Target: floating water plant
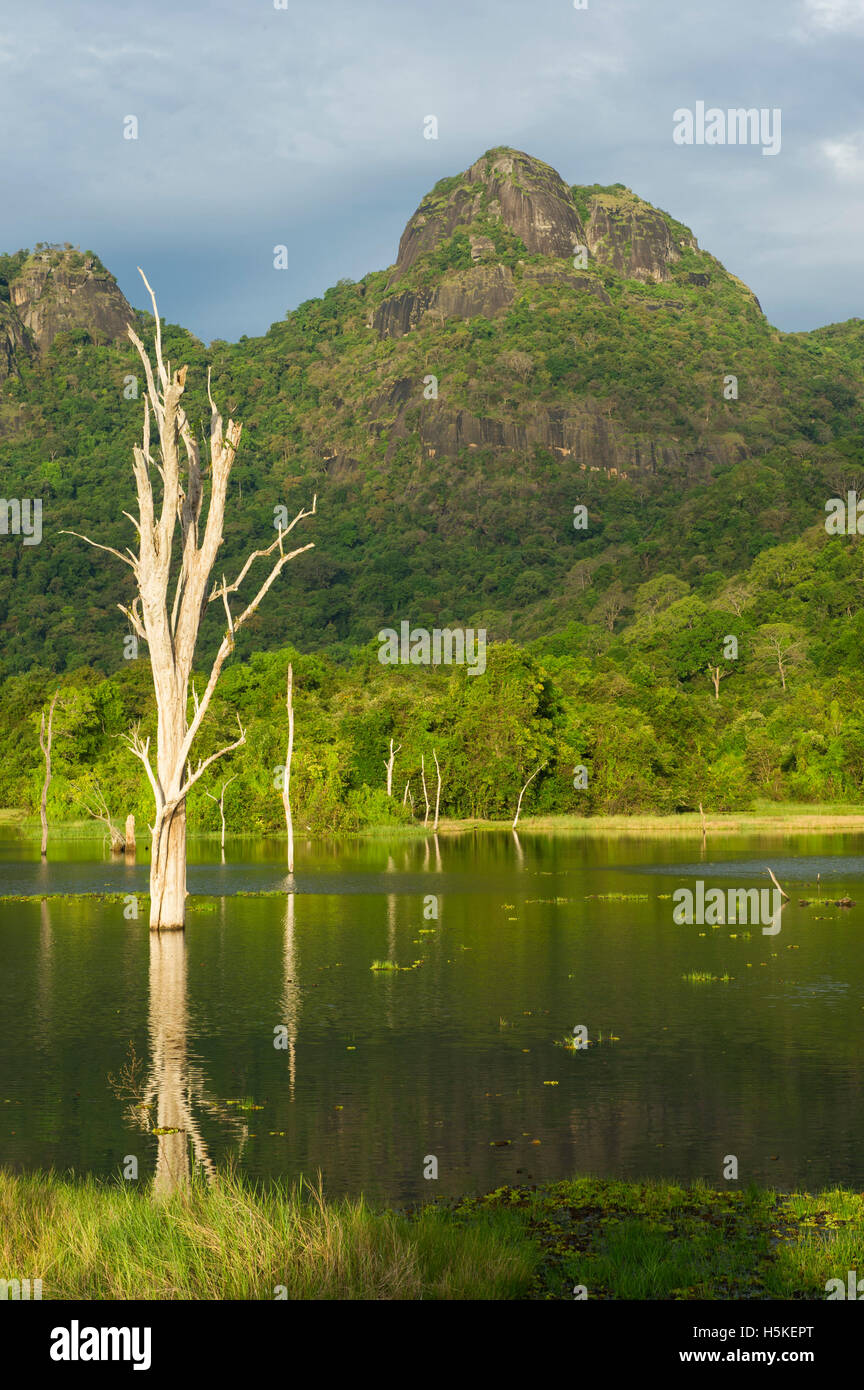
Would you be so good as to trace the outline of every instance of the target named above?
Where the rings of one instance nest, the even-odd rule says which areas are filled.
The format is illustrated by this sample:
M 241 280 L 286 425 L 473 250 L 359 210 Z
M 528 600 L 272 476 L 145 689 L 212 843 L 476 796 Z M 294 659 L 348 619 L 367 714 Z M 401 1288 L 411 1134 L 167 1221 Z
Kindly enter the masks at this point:
M 649 895 L 645 894 L 632 894 L 617 892 L 611 892 L 603 894 L 596 894 L 586 895 L 586 900 L 611 901 L 649 901 Z

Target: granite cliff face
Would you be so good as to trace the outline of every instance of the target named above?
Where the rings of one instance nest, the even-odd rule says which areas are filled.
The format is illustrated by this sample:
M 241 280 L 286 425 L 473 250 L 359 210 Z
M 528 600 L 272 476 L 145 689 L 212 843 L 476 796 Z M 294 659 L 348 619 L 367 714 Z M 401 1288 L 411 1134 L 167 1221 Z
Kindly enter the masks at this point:
M 3 292 L 8 293 L 8 287 L 0 283 L 0 381 L 17 371 L 18 362 L 24 357 L 29 356 L 33 352 L 32 342 L 29 335 L 8 300 L 3 297 Z
M 632 280 L 662 284 L 674 279 L 674 268 L 688 249 L 699 251 L 693 234 L 622 186 L 568 187 L 554 169 L 520 151 L 500 147 L 487 153 L 460 175 L 440 181 L 422 201 L 402 234 L 396 263 L 387 280 L 393 294 L 375 309 L 369 322 L 382 338 L 399 337 L 418 328 L 430 311 L 440 319 L 499 315 L 519 294 L 519 278 L 567 286 L 565 268 L 589 272 L 569 281 L 609 302 L 608 294 L 595 272 L 607 267 Z M 708 284 L 710 277 L 704 273 L 691 283 Z M 548 266 L 537 266 L 540 257 Z
M 587 227 L 587 242 L 590 255 L 602 264 L 607 265 L 630 278 L 646 282 L 662 283 L 672 280 L 672 266 L 681 259 L 682 253 L 687 246 L 699 249 L 694 237 L 677 237 L 668 220 L 657 210 L 634 195 L 627 189 L 615 192 L 595 194 L 590 201 L 590 216 Z
M 394 280 L 406 272 L 424 254 L 432 250 L 457 230 L 483 218 L 504 224 L 521 240 L 527 252 L 558 258 L 572 256 L 574 246 L 585 242 L 584 230 L 569 189 L 553 168 L 517 150 L 497 148 L 484 155 L 459 177 L 443 180 L 426 196 L 408 223 L 401 237 Z
M 432 400 L 422 396 L 422 372 L 412 379 L 401 372 L 365 401 L 367 429 L 391 451 L 412 437 L 426 458 L 459 457 L 464 451 L 483 450 L 512 460 L 546 449 L 580 471 L 598 471 L 624 478 L 638 474 L 705 477 L 716 464 L 734 464 L 746 451 L 729 411 L 709 405 L 700 417 L 677 399 L 692 393 L 692 386 L 656 379 L 667 409 L 632 410 L 632 394 L 624 390 L 612 409 L 622 355 L 637 339 L 644 344 L 646 376 L 654 353 L 665 357 L 672 339 L 680 344 L 671 359 L 678 362 L 701 332 L 695 327 L 701 312 L 716 313 L 716 294 L 732 295 L 760 339 L 768 332 L 754 295 L 700 248 L 691 231 L 620 184 L 567 186 L 552 167 L 515 149 L 491 149 L 460 175 L 438 181 L 410 218 L 401 237 L 396 264 L 383 276 L 383 291 L 368 305 L 366 325 L 380 339 L 401 345 L 394 369 L 416 342 L 426 368 L 440 376 L 440 393 Z M 490 376 L 467 362 L 455 393 L 450 360 L 460 329 L 482 320 L 475 332 L 511 343 L 515 333 L 531 350 L 507 387 L 507 353 L 500 354 Z M 540 393 L 533 389 L 550 362 L 552 372 L 572 386 L 562 403 L 560 388 Z M 605 359 L 602 378 L 590 364 L 598 352 Z
M 58 333 L 83 331 L 96 343 L 108 343 L 124 337 L 134 314 L 114 279 L 95 258 L 71 249 L 49 248 L 33 252 L 8 285 L 11 308 L 28 341 L 42 354 L 48 351 Z

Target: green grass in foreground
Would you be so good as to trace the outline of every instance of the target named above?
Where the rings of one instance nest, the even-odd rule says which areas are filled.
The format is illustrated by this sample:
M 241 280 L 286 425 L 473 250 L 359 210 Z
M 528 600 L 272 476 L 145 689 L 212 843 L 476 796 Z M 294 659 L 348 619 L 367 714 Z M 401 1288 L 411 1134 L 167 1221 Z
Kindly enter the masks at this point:
M 159 1202 L 125 1184 L 71 1183 L 49 1174 L 18 1176 L 0 1170 L 0 1278 L 42 1278 L 45 1299 L 274 1299 L 277 1286 L 285 1286 L 289 1299 L 572 1299 L 577 1284 L 597 1299 L 825 1299 L 827 1281 L 864 1267 L 864 1196 L 847 1191 L 784 1195 L 763 1188 L 717 1192 L 699 1184 L 687 1187 L 665 1182 L 632 1183 L 581 1178 L 537 1188 L 502 1188 L 483 1197 L 433 1203 L 405 1213 L 375 1210 L 362 1199 L 326 1202 L 319 1189 L 256 1188 L 232 1174 Z
M 288 1299 L 502 1299 L 518 1297 L 527 1289 L 537 1257 L 532 1245 L 519 1237 L 519 1221 L 481 1214 L 468 1225 L 442 1209 L 430 1206 L 414 1218 L 371 1209 L 363 1199 L 325 1202 L 319 1189 L 254 1188 L 239 1178 L 224 1175 L 213 1187 L 197 1185 L 160 1202 L 126 1184 L 70 1183 L 50 1174 L 17 1176 L 0 1169 L 0 1278 L 43 1278 L 43 1299 L 274 1299 L 278 1285 L 286 1287 Z

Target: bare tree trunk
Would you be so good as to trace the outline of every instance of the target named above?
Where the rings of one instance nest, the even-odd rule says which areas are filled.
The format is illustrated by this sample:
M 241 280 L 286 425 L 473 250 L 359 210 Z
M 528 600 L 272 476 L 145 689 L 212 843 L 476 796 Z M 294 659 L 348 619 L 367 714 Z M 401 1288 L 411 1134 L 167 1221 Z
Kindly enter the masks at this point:
M 541 764 L 530 776 L 522 788 L 519 795 L 515 816 L 512 824 L 512 828 L 515 832 L 517 826 L 521 809 L 522 799 L 527 788 L 545 764 Z
M 403 800 L 402 805 L 405 806 L 406 805 L 408 796 L 410 779 L 406 782 L 403 796 Z
M 53 713 L 59 694 L 57 689 L 52 698 L 49 708 L 46 742 L 45 715 L 43 708 L 40 725 L 40 747 L 45 759 L 45 776 L 42 789 L 40 805 L 40 814 L 42 830 L 41 847 L 41 854 L 43 858 L 47 857 L 48 830 L 47 813 L 47 797 L 51 779 L 51 748 L 53 733 Z
M 223 533 L 230 477 L 243 427 L 230 418 L 225 429 L 207 380 L 210 407 L 209 458 L 201 458 L 201 447 L 182 406 L 187 366 L 174 370 L 163 360 L 161 326 L 155 295 L 142 273 L 153 307 L 155 335 L 155 367 L 131 326 L 128 334 L 139 355 L 146 379 L 142 444 L 133 448 L 138 517 L 127 514 L 138 532 L 138 552 L 118 550 L 81 537 L 131 567 L 138 591 L 130 609 L 118 604 L 137 636 L 148 643 L 157 709 L 156 769 L 150 760 L 150 740 L 133 728 L 128 738 L 129 747 L 143 764 L 155 801 L 151 859 L 151 929 L 182 929 L 185 924 L 186 874 L 186 797 L 210 763 L 241 746 L 247 736 L 238 718 L 239 738 L 202 760 L 192 770 L 191 752 L 225 662 L 234 649 L 237 632 L 250 618 L 287 563 L 312 545 L 286 552 L 283 541 L 297 523 L 316 511 L 317 497 L 309 511 L 301 510 L 269 546 L 251 553 L 232 584 L 224 576 L 207 592 Z M 227 627 L 200 698 L 191 677 L 199 629 L 209 603 L 222 602 Z M 270 572 L 252 599 L 236 618 L 231 611 L 230 596 L 236 594 L 256 559 L 275 555 Z M 162 483 L 161 512 L 157 519 L 152 477 L 158 473 Z M 158 436 L 158 459 L 151 452 L 151 420 L 155 420 Z M 201 517 L 205 486 L 210 482 L 206 522 Z M 174 555 L 174 536 L 179 522 L 181 538 L 178 556 Z
M 718 665 L 717 667 L 709 667 L 709 673 L 711 677 L 715 693 L 715 700 L 719 701 L 719 690 L 720 682 L 723 673 Z
M 768 866 L 766 866 L 766 870 L 769 874 L 775 886 L 782 896 L 788 900 L 789 900 L 789 896 L 779 883 L 772 869 Z
M 441 788 L 441 773 L 436 750 L 433 749 L 433 756 L 435 761 L 437 776 L 437 785 L 434 822 L 433 831 L 437 833 L 439 822 L 439 815 Z
M 421 753 L 421 779 L 425 805 L 424 829 L 428 825 L 428 821 L 430 812 L 430 805 L 425 778 L 425 757 Z
M 135 827 L 135 815 L 130 813 L 127 817 L 125 824 L 124 847 L 127 854 L 134 855 L 136 850 Z
M 204 793 L 218 804 L 220 812 L 221 829 L 220 844 L 223 863 L 224 861 L 225 829 L 224 798 L 227 788 L 236 778 L 237 774 L 235 774 L 223 782 L 219 798 L 209 792 Z
M 387 796 L 392 798 L 392 784 L 395 756 L 401 749 L 401 744 L 394 749 L 394 741 L 391 736 L 389 743 L 389 757 L 385 762 L 387 774 L 386 786 Z
M 289 662 L 287 685 L 286 701 L 289 725 L 289 736 L 284 771 L 282 795 L 285 813 L 288 842 L 288 873 L 293 875 L 294 867 L 294 847 L 293 824 L 290 800 L 290 779 L 294 737 L 293 686 L 293 667 Z

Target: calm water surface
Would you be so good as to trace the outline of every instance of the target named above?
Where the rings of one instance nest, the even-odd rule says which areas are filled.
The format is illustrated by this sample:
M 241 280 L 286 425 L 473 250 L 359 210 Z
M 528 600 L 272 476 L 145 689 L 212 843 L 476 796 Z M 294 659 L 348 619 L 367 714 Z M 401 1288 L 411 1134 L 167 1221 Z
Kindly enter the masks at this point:
M 140 1177 L 170 1185 L 190 1160 L 210 1169 L 233 1159 L 249 1175 L 322 1176 L 329 1194 L 360 1192 L 397 1202 L 583 1173 L 721 1180 L 725 1154 L 737 1154 L 741 1178 L 780 1185 L 864 1184 L 864 1102 L 860 1056 L 864 1029 L 864 861 L 855 835 L 712 839 L 705 854 L 698 840 L 612 839 L 524 832 L 300 845 L 292 892 L 280 844 L 229 843 L 225 865 L 211 841 L 191 845 L 189 887 L 196 896 L 185 933 L 151 938 L 143 902 L 138 920 L 124 918 L 124 905 L 83 895 L 146 891 L 147 863 L 112 862 L 93 842 L 58 843 L 46 868 L 33 845 L 8 833 L 0 842 L 0 894 L 39 895 L 40 901 L 0 903 L 0 1165 L 119 1176 L 129 1155 L 138 1159 Z M 670 895 L 679 886 L 768 887 L 767 863 L 792 895 L 776 937 L 742 927 L 675 926 Z M 554 1045 L 580 1024 L 604 1042 L 575 1054 Z M 369 970 L 375 958 L 417 968 L 384 974 Z M 693 970 L 732 978 L 708 984 L 683 980 Z M 425 1156 L 438 1158 L 438 1182 L 423 1180 Z M 829 901 L 849 894 L 860 905 L 843 911 Z M 114 1093 L 125 1069 L 128 1094 Z

